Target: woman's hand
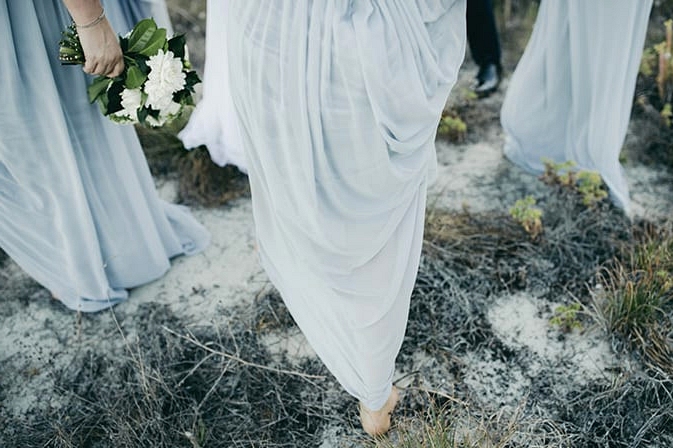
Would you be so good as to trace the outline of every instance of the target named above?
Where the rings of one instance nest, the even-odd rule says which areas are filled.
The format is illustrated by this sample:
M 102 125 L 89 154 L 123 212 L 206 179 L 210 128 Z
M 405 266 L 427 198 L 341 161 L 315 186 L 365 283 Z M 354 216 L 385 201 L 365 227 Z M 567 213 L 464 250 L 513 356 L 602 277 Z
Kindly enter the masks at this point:
M 84 54 L 85 59 L 84 72 L 94 75 L 100 75 L 110 77 L 120 76 L 124 68 L 123 55 L 116 34 L 107 20 L 100 0 L 63 0 L 72 17 L 75 22 Z
M 89 28 L 78 28 L 78 32 L 85 58 L 84 72 L 94 75 L 100 75 L 110 77 L 115 77 L 120 75 L 123 71 L 124 67 L 124 63 L 122 51 L 119 45 L 118 39 L 107 19 L 103 19 L 99 24 Z

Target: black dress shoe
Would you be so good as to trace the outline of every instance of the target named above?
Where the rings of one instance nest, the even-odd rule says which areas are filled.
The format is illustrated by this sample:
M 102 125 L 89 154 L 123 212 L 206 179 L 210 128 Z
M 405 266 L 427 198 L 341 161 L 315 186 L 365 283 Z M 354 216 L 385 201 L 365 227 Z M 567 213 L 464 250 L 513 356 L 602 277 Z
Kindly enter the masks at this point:
M 473 90 L 480 98 L 488 96 L 497 90 L 500 82 L 501 74 L 501 68 L 494 64 L 488 64 L 480 68 L 477 75 L 476 84 Z

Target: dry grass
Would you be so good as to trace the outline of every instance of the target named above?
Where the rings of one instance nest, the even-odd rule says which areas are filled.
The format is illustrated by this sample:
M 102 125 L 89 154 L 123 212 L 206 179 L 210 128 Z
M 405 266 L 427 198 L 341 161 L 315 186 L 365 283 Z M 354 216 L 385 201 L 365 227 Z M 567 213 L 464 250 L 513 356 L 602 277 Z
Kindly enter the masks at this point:
M 133 318 L 141 337 L 108 352 L 83 351 L 67 366 L 50 372 L 58 386 L 54 392 L 66 405 L 28 416 L 17 416 L 0 406 L 0 441 L 7 447 L 319 447 L 328 432 L 344 446 L 474 448 L 537 447 L 673 447 L 673 383 L 670 375 L 671 312 L 670 287 L 661 272 L 670 272 L 671 227 L 634 233 L 630 222 L 606 201 L 587 209 L 577 196 L 552 187 L 536 200 L 543 211 L 543 231 L 535 242 L 504 211 L 487 213 L 429 211 L 423 257 L 411 305 L 407 335 L 397 363 L 413 377 L 396 412 L 397 425 L 388 440 L 367 441 L 358 429 L 355 402 L 344 393 L 316 359 L 288 360 L 282 355 L 272 355 L 261 339 L 269 332 L 297 331 L 289 314 L 276 293 L 257 298 L 249 309 L 234 308 L 222 311 L 220 327 L 189 327 L 160 305 L 142 306 Z M 596 307 L 620 357 L 634 356 L 633 369 L 619 368 L 618 374 L 587 382 L 548 367 L 532 378 L 526 400 L 514 408 L 479 401 L 462 380 L 467 375 L 463 355 L 490 356 L 509 368 L 530 368 L 530 352 L 504 345 L 491 326 L 485 312 L 498 296 L 517 291 L 527 291 L 543 300 L 581 301 L 586 308 L 592 305 L 592 293 L 599 282 L 610 296 L 598 296 Z M 248 192 L 241 183 L 246 177 L 211 165 L 203 149 L 188 154 L 175 137 L 181 123 L 172 128 L 139 131 L 153 174 L 180 180 L 180 196 L 185 202 L 218 205 Z M 522 40 L 535 8 L 534 0 L 512 0 L 514 16 L 502 32 L 508 65 L 517 59 L 516 50 L 509 49 L 510 36 Z M 176 27 L 195 33 L 203 26 L 203 2 L 170 1 Z M 450 383 L 451 392 L 427 390 L 422 380 Z M 480 109 L 471 103 L 461 113 L 472 129 L 479 129 L 471 119 Z M 419 352 L 433 362 L 416 370 Z M 0 292 L 17 298 L 11 285 L 0 284 Z M 495 105 L 484 120 L 497 122 Z M 124 316 L 119 314 L 120 328 L 124 328 Z M 8 365 L 0 365 L 2 371 L 12 372 Z M 0 401 L 5 392 L 0 379 Z M 568 389 L 559 393 L 558 382 Z M 673 7 L 673 0 L 659 3 Z
M 182 326 L 166 307 L 148 306 L 140 309 L 143 325 L 138 330 L 142 338 L 124 343 L 123 352 L 99 353 L 84 351 L 65 369 L 55 372 L 58 394 L 67 399 L 67 405 L 27 419 L 18 419 L 0 411 L 6 423 L 0 430 L 0 440 L 8 447 L 238 447 L 246 446 L 275 447 L 315 446 L 320 443 L 321 430 L 328 422 L 341 421 L 347 414 L 341 412 L 342 396 L 331 398 L 329 392 L 335 385 L 325 377 L 324 367 L 316 360 L 307 360 L 296 367 L 285 360 L 273 358 L 259 340 L 263 333 L 253 330 L 255 318 L 247 309 L 230 310 L 231 315 L 221 317 L 226 324 L 221 328 L 197 327 L 188 331 L 172 331 Z
M 524 405 L 515 408 L 505 407 L 495 410 L 484 409 L 473 403 L 467 403 L 452 396 L 434 391 L 420 390 L 406 391 L 413 397 L 406 397 L 407 401 L 415 401 L 422 404 L 423 409 L 410 414 L 398 416 L 388 436 L 369 440 L 366 446 L 372 448 L 501 448 L 515 447 L 547 448 L 568 446 L 569 436 L 554 428 L 554 423 L 540 419 L 532 420 L 523 416 Z
M 7 446 L 39 447 L 263 447 L 319 446 L 328 433 L 344 446 L 403 447 L 443 447 L 450 448 L 666 446 L 673 440 L 673 389 L 670 378 L 624 370 L 618 380 L 584 382 L 550 367 L 532 379 L 527 399 L 514 408 L 480 401 L 462 380 L 467 374 L 463 356 L 487 356 L 511 367 L 526 369 L 531 361 L 530 352 L 505 345 L 495 333 L 485 313 L 498 295 L 519 290 L 536 291 L 539 297 L 586 297 L 600 267 L 619 254 L 617 243 L 626 246 L 643 239 L 632 236 L 630 223 L 608 203 L 588 210 L 577 195 L 550 188 L 540 202 L 546 214 L 545 231 L 535 242 L 505 213 L 486 214 L 431 212 L 428 218 L 425 251 L 411 305 L 407 335 L 397 364 L 412 377 L 396 414 L 397 425 L 389 440 L 367 441 L 358 428 L 355 403 L 338 386 L 317 359 L 290 360 L 281 355 L 272 355 L 262 341 L 265 334 L 297 331 L 277 292 L 261 295 L 252 307 L 223 310 L 220 327 L 185 327 L 168 309 L 157 305 L 143 306 L 134 317 L 141 339 L 127 341 L 120 350 L 103 353 L 84 351 L 67 367 L 53 372 L 64 406 L 22 419 L 0 410 L 0 437 Z M 650 255 L 634 255 L 634 263 L 669 263 L 659 245 L 649 245 Z M 430 390 L 423 385 L 445 381 L 452 392 Z M 415 370 L 418 353 L 434 361 L 431 365 Z M 124 315 L 119 316 L 120 328 L 124 328 Z
M 154 176 L 163 176 L 169 178 L 176 178 L 178 182 L 178 201 L 190 205 L 199 205 L 209 207 L 217 207 L 242 197 L 249 197 L 249 186 L 247 176 L 232 166 L 220 167 L 212 162 L 204 146 L 188 152 L 176 136 L 178 132 L 186 123 L 188 117 L 184 116 L 181 120 L 177 120 L 166 127 L 157 129 L 137 128 L 151 171 Z
M 595 300 L 595 307 L 598 319 L 608 331 L 627 343 L 630 348 L 635 348 L 642 356 L 646 366 L 673 379 L 673 229 L 670 222 L 665 228 L 646 226 L 635 245 L 625 250 L 620 259 L 603 271 L 601 275 L 601 283 L 603 287 L 598 293 Z

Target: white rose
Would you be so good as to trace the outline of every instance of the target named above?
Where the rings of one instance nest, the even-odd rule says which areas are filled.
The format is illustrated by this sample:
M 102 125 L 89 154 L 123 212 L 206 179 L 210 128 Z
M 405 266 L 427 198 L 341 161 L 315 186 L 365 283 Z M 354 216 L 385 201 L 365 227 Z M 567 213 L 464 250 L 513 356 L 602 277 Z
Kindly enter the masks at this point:
M 150 125 L 152 127 L 160 127 L 164 125 L 166 122 L 168 120 L 160 115 L 158 119 L 150 115 L 149 114 L 146 118 L 146 123 Z
M 157 54 L 150 57 L 147 63 L 150 69 L 144 89 L 148 96 L 146 104 L 156 110 L 161 110 L 169 106 L 172 101 L 172 94 L 183 89 L 186 82 L 186 75 L 183 71 L 183 65 L 181 59 L 175 57 L 171 51 L 166 52 L 159 50 Z
M 123 109 L 112 114 L 114 121 L 122 123 L 137 123 L 137 111 L 141 108 L 142 98 L 141 90 L 138 88 L 136 89 L 124 89 L 121 94 L 121 104 Z
M 183 106 L 179 103 L 173 102 L 171 102 L 168 106 L 162 109 L 161 108 L 160 115 L 161 115 L 165 117 L 172 117 L 178 115 L 181 111 Z
M 121 104 L 124 109 L 131 112 L 137 112 L 141 108 L 142 100 L 142 95 L 140 87 L 135 89 L 123 89 L 121 96 Z

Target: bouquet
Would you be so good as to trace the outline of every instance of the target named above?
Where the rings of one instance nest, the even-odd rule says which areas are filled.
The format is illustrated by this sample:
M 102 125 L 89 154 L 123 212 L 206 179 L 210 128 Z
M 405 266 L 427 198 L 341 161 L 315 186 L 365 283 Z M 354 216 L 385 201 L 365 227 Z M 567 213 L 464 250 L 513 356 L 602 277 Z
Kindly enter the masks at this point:
M 102 76 L 96 77 L 88 88 L 88 96 L 91 103 L 97 102 L 103 115 L 118 123 L 138 123 L 145 126 L 156 127 L 162 126 L 180 116 L 185 105 L 193 105 L 194 86 L 201 81 L 189 62 L 184 35 L 178 35 L 167 40 L 166 29 L 158 27 L 153 19 L 149 18 L 138 22 L 128 35 L 119 38 L 126 68 L 120 76 L 113 78 Z M 74 23 L 64 31 L 59 50 L 59 59 L 63 65 L 84 64 L 84 55 Z

